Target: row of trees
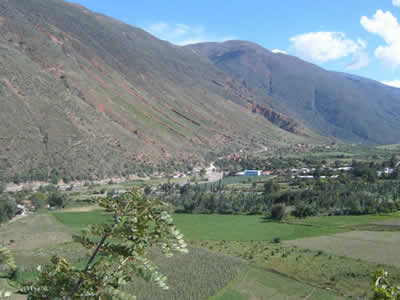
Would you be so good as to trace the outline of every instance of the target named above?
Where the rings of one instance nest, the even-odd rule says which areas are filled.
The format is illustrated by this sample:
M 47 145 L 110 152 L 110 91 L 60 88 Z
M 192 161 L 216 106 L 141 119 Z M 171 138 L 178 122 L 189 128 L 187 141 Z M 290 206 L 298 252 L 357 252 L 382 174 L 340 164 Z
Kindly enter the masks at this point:
M 270 213 L 273 206 L 278 204 L 294 207 L 293 214 L 297 217 L 305 217 L 317 214 L 364 214 L 392 212 L 400 209 L 400 181 L 390 180 L 382 180 L 371 182 L 366 177 L 343 173 L 338 179 L 314 179 L 293 181 L 290 187 L 283 190 L 277 182 L 271 181 L 265 183 L 263 191 L 255 190 L 246 192 L 227 189 L 222 184 L 208 185 L 193 185 L 175 186 L 171 184 L 162 186 L 163 193 L 159 197 L 175 206 L 178 211 L 189 213 L 209 213 L 232 214 L 238 213 L 257 214 Z
M 19 204 L 24 204 L 23 200 L 30 200 L 33 207 L 37 210 L 43 208 L 48 205 L 52 207 L 60 208 L 65 206 L 68 201 L 67 195 L 58 191 L 53 191 L 48 193 L 38 192 L 31 194 L 27 192 L 21 192 L 13 194 L 6 193 L 0 194 L 0 223 L 6 222 L 15 217 L 19 210 L 17 206 Z
M 42 165 L 34 169 L 32 169 L 26 172 L 9 177 L 0 177 L 0 182 L 14 182 L 16 185 L 24 182 L 39 181 L 48 182 L 55 184 L 62 180 L 66 183 L 74 181 L 92 181 L 96 178 L 105 178 L 115 176 L 127 177 L 130 175 L 134 174 L 140 177 L 152 176 L 154 174 L 171 174 L 177 171 L 184 172 L 191 172 L 193 169 L 193 162 L 189 161 L 185 161 L 169 160 L 169 161 L 156 164 L 150 164 L 141 162 L 133 161 L 129 163 L 125 163 L 120 166 L 115 166 L 113 171 L 96 170 L 90 167 L 86 170 L 81 171 L 79 174 L 73 174 L 69 171 L 64 169 L 52 168 L 49 170 L 48 166 Z

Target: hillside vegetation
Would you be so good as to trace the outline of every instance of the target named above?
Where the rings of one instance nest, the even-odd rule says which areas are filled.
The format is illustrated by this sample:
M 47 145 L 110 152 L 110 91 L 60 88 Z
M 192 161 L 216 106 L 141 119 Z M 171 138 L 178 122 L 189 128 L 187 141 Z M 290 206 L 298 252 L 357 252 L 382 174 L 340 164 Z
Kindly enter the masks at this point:
M 246 106 L 245 89 L 235 80 L 226 81 L 226 75 L 211 63 L 184 49 L 159 40 L 142 30 L 61 0 L 9 0 L 0 2 L 0 104 L 0 170 L 7 176 L 23 173 L 40 180 L 51 174 L 97 175 L 101 176 L 133 172 L 138 163 L 152 163 L 179 158 L 185 162 L 201 161 L 208 152 L 234 151 L 243 147 L 260 145 L 293 143 L 304 139 L 290 134 L 262 118 L 253 114 Z

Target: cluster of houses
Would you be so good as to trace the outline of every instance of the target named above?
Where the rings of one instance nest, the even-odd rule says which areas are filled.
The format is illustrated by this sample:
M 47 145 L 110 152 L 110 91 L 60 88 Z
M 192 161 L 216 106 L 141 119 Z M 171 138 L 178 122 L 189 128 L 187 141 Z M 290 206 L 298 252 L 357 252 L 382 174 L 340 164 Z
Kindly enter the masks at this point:
M 314 178 L 314 175 L 310 175 L 316 171 L 316 168 L 304 168 L 296 169 L 294 168 L 290 170 L 292 179 L 297 178 L 305 179 L 309 179 Z M 321 171 L 328 171 L 336 174 L 329 176 L 320 176 L 320 178 L 337 178 L 339 177 L 338 173 L 343 172 L 348 172 L 354 169 L 350 166 L 346 166 L 337 168 L 322 166 Z M 243 170 L 245 171 L 236 173 L 236 176 L 267 176 L 273 174 L 273 171 L 251 170 Z M 393 173 L 395 169 L 386 167 L 382 171 L 378 171 L 378 176 L 388 175 Z M 396 166 L 400 167 L 400 163 Z
M 315 172 L 317 168 L 302 168 L 300 169 L 291 169 L 291 177 L 294 178 L 309 179 L 314 178 L 314 175 L 310 175 L 310 174 Z M 321 166 L 323 167 L 319 170 L 322 171 L 328 171 L 337 173 L 340 172 L 347 172 L 352 170 L 352 167 L 348 166 L 336 168 L 328 168 L 325 166 Z M 330 178 L 337 178 L 340 176 L 337 174 L 333 175 L 331 175 Z M 320 178 L 328 178 L 328 176 L 320 176 Z
M 301 178 L 305 179 L 310 178 L 314 178 L 314 175 L 310 175 L 317 170 L 315 169 L 317 168 L 305 168 L 295 169 L 295 168 L 290 170 L 291 177 L 294 178 Z M 274 173 L 272 171 L 252 170 L 246 170 L 237 173 L 234 175 L 239 176 L 266 176 L 271 175 Z M 337 175 L 338 172 L 347 172 L 353 169 L 351 168 L 353 167 L 348 166 L 337 168 L 328 168 L 324 166 L 322 166 L 321 171 L 329 171 L 334 172 L 337 174 L 335 175 L 330 176 L 330 178 L 336 178 L 340 175 Z M 327 176 L 319 176 L 322 178 L 327 178 Z M 388 171 L 383 171 L 386 172 Z
M 236 176 L 267 176 L 272 174 L 272 171 L 253 170 L 252 170 L 243 170 L 245 171 L 236 173 Z
M 28 213 L 34 210 L 36 208 L 34 207 L 31 200 L 23 200 L 22 203 L 17 205 L 17 208 L 16 215 L 24 216 Z
M 393 174 L 395 169 L 386 167 L 386 168 L 383 169 L 383 171 L 379 171 L 378 170 L 377 175 L 380 177 L 384 175 L 386 175 Z

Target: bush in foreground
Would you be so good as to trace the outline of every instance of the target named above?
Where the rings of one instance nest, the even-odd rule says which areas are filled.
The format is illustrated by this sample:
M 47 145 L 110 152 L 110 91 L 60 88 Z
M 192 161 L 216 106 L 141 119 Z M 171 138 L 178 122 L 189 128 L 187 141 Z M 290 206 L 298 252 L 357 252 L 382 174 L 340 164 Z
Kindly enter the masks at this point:
M 134 278 L 133 274 L 152 282 L 161 288 L 168 289 L 166 282 L 167 278 L 159 272 L 158 268 L 148 257 L 151 248 L 158 247 L 165 256 L 171 256 L 176 252 L 186 253 L 187 249 L 182 235 L 175 227 L 172 219 L 168 213 L 166 204 L 151 199 L 143 196 L 136 191 L 132 191 L 117 198 L 110 198 L 101 199 L 99 205 L 107 211 L 111 212 L 112 220 L 106 224 L 92 225 L 85 231 L 73 238 L 92 252 L 84 268 L 75 267 L 63 257 L 55 256 L 51 259 L 51 264 L 37 268 L 39 274 L 29 286 L 19 287 L 20 292 L 28 295 L 28 299 L 61 299 L 65 300 L 80 299 L 135 299 L 135 297 L 122 291 L 122 288 Z

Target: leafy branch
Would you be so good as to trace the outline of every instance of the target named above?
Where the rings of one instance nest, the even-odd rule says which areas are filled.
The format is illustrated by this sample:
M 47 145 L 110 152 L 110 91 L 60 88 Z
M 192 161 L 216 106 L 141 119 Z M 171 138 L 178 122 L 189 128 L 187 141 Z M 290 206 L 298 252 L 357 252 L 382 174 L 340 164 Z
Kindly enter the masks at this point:
M 14 258 L 8 248 L 5 247 L 0 245 L 0 262 L 1 264 L 5 264 L 9 269 L 5 277 L 9 279 L 13 278 L 15 274 L 17 267 Z M 11 291 L 7 290 L 3 288 L 0 288 L 0 298 L 6 298 L 11 296 L 12 295 Z
M 183 239 L 183 235 L 177 230 L 171 217 L 167 212 L 167 205 L 142 195 L 138 191 L 134 190 L 115 198 L 107 198 L 100 200 L 100 205 L 110 217 L 109 222 L 105 224 L 93 225 L 78 235 L 74 236 L 74 240 L 81 243 L 85 247 L 92 252 L 84 268 L 80 269 L 74 266 L 64 258 L 55 256 L 51 259 L 51 264 L 43 267 L 38 267 L 39 274 L 34 283 L 21 289 L 21 291 L 27 294 L 29 299 L 61 299 L 65 300 L 82 299 L 136 299 L 120 290 L 132 280 L 139 277 L 152 282 L 164 289 L 168 289 L 166 282 L 167 278 L 159 272 L 158 268 L 147 256 L 152 248 L 160 248 L 164 255 L 171 256 L 176 252 L 187 253 L 187 246 Z
M 400 300 L 400 287 L 396 287 L 392 285 L 388 278 L 388 274 L 387 272 L 383 270 L 379 270 L 372 276 L 374 289 L 374 295 L 373 299 L 376 300 Z

